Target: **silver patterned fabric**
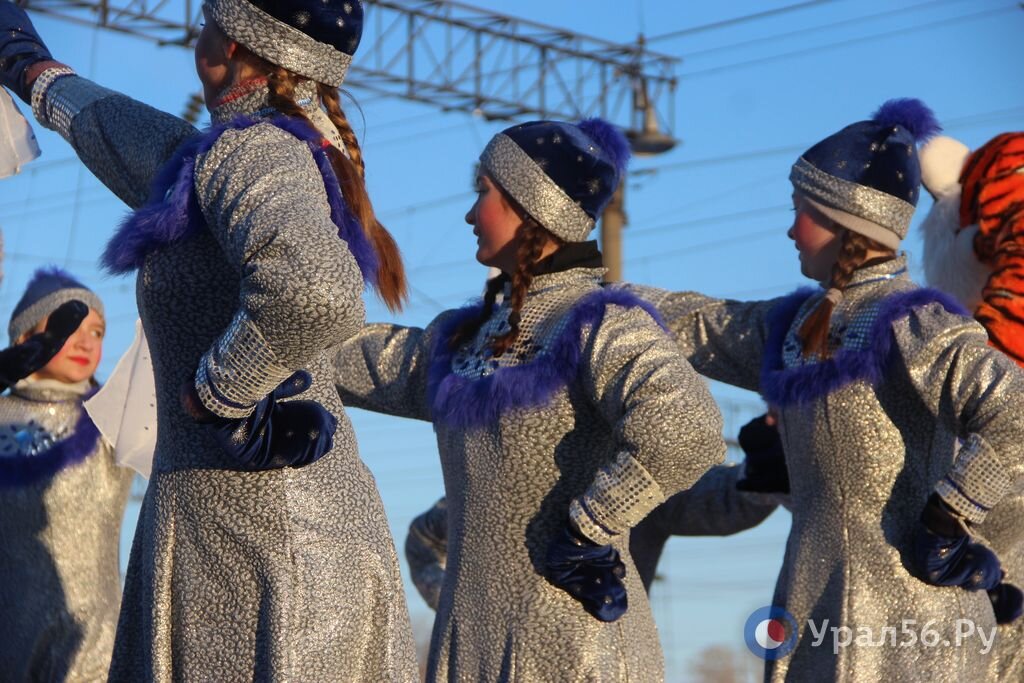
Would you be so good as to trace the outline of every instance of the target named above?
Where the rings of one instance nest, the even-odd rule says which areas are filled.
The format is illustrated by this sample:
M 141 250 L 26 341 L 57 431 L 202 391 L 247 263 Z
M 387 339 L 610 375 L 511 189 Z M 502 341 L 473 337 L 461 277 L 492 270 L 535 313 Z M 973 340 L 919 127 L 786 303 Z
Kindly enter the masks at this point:
M 254 53 L 272 63 L 307 78 L 340 88 L 353 57 L 327 44 L 319 42 L 305 33 L 277 19 L 246 0 L 206 0 L 206 5 L 217 24 L 229 37 L 247 47 Z M 350 5 L 344 5 L 349 15 L 352 11 Z
M 111 657 L 121 595 L 119 564 L 120 529 L 133 473 L 115 465 L 110 449 L 97 439 L 94 449 L 80 461 L 68 465 L 52 476 L 32 483 L 0 486 L 0 680 L 10 683 L 49 681 L 92 683 L 105 680 Z M 0 459 L 19 459 L 25 462 L 71 437 L 82 410 L 82 392 L 52 381 L 22 382 L 7 396 L 0 397 Z
M 916 307 L 890 324 L 892 359 L 877 386 L 858 379 L 810 400 L 780 407 L 779 422 L 790 475 L 793 522 L 773 601 L 793 615 L 798 628 L 795 649 L 779 661 L 766 663 L 769 681 L 995 681 L 996 656 L 975 633 L 955 646 L 957 619 L 967 620 L 988 636 L 996 627 L 987 594 L 928 585 L 909 574 L 903 561 L 916 523 L 933 486 L 952 469 L 958 434 L 977 433 L 999 456 L 1007 477 L 1018 481 L 1024 467 L 1024 416 L 1018 407 L 1024 399 L 1024 376 L 1008 358 L 987 346 L 985 331 L 971 319 L 951 313 L 936 302 Z M 780 300 L 747 303 L 715 299 L 694 293 L 663 293 L 661 297 L 647 290 L 676 335 L 679 345 L 701 374 L 756 390 L 767 333 L 767 316 Z M 857 270 L 833 316 L 830 335 L 834 347 L 868 348 L 874 342 L 861 337 L 883 298 L 917 289 L 906 276 L 904 258 Z M 794 331 L 824 293 L 820 291 L 805 302 L 785 337 L 782 351 L 786 369 L 818 362 L 801 356 Z M 829 631 L 817 646 L 812 626 L 819 631 L 828 619 L 827 628 L 848 628 L 863 639 L 846 643 Z M 938 647 L 911 642 L 904 625 L 919 639 L 928 624 L 941 636 Z
M 595 221 L 550 178 L 541 167 L 514 141 L 506 135 L 499 133 L 493 137 L 480 157 L 481 164 L 494 181 L 512 195 L 521 206 L 543 226 L 564 240 L 570 242 L 584 241 L 595 226 Z
M 414 681 L 417 677 L 412 637 L 394 546 L 373 477 L 358 456 L 353 430 L 331 381 L 332 368 L 325 350 L 356 332 L 363 322 L 362 279 L 357 265 L 331 220 L 322 177 L 306 144 L 271 124 L 261 123 L 239 130 L 227 130 L 196 163 L 195 194 L 207 223 L 205 231 L 149 254 L 137 279 L 137 300 L 154 364 L 159 429 L 152 474 L 133 542 L 111 673 L 111 681 Z M 251 400 L 269 384 L 266 358 L 289 370 L 306 369 L 313 376 L 313 386 L 296 398 L 320 402 L 338 419 L 333 450 L 311 466 L 260 472 L 240 472 L 207 432 L 180 408 L 180 387 L 194 379 L 197 366 L 210 349 L 218 349 L 214 362 L 230 358 L 231 379 L 254 393 L 236 393 Z M 195 132 L 187 124 L 117 94 L 80 108 L 70 124 L 69 141 L 102 181 L 129 200 L 143 197 L 153 175 L 181 140 Z M 235 344 L 238 320 L 260 331 L 258 340 Z M 50 87 L 90 91 L 79 77 L 65 77 Z
M 671 536 L 726 536 L 757 526 L 775 510 L 777 505 L 765 496 L 738 491 L 735 484 L 743 469 L 737 465 L 720 465 L 711 468 L 690 488 L 674 495 L 659 506 L 630 531 L 629 548 L 638 574 L 646 590 L 650 590 L 664 546 Z M 405 552 L 412 580 L 422 598 L 433 609 L 437 610 L 447 561 L 447 499 L 441 498 L 434 506 L 414 519 L 410 526 L 405 544 Z
M 663 660 L 649 606 L 637 572 L 626 570 L 629 609 L 619 621 L 605 624 L 588 615 L 576 600 L 543 579 L 545 554 L 552 539 L 567 523 L 571 501 L 585 494 L 601 469 L 629 451 L 668 495 L 689 486 L 724 456 L 720 417 L 705 385 L 676 351 L 670 339 L 642 308 L 608 305 L 600 322 L 580 330 L 580 371 L 544 405 L 510 407 L 492 425 L 463 428 L 447 427 L 445 415 L 433 416 L 447 494 L 447 558 L 428 664 L 428 681 L 662 681 Z M 433 341 L 450 314 L 443 314 L 425 329 L 373 324 L 338 349 L 336 383 L 347 404 L 428 421 L 427 382 Z M 535 277 L 522 311 L 520 341 L 501 360 L 523 369 L 547 354 L 567 327 L 563 321 L 580 298 L 600 290 L 600 271 L 579 268 Z M 461 377 L 481 377 L 496 369 L 486 350 L 487 333 L 505 326 L 509 308 L 500 303 L 475 338 L 455 353 L 447 370 Z M 628 529 L 611 541 L 631 568 Z

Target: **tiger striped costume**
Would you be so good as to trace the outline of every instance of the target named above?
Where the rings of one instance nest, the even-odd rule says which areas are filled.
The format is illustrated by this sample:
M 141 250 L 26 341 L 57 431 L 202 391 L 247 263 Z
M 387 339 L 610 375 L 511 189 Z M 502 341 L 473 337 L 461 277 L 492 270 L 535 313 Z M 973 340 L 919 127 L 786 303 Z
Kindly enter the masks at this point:
M 975 317 L 988 331 L 991 344 L 1024 366 L 1024 132 L 1010 132 L 995 137 L 970 155 L 961 174 L 960 226 L 978 225 L 978 231 L 974 238 L 974 252 L 980 261 L 992 269 L 982 292 L 982 300 L 975 312 Z

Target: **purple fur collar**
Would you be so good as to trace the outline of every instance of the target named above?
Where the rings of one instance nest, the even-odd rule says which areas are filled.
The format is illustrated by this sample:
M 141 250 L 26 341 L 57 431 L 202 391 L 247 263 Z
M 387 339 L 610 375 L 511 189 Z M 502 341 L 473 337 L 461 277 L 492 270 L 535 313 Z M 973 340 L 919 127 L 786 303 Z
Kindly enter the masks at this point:
M 322 176 L 331 211 L 331 219 L 338 228 L 338 236 L 345 241 L 359 266 L 365 282 L 375 283 L 378 263 L 376 254 L 357 220 L 348 209 L 326 150 L 322 145 L 322 136 L 300 120 L 280 115 L 266 121 L 238 115 L 230 121 L 210 127 L 207 131 L 184 142 L 155 177 L 147 204 L 130 214 L 109 241 L 102 257 L 103 266 L 113 274 L 124 275 L 142 267 L 146 254 L 200 233 L 207 227 L 194 192 L 195 158 L 208 151 L 226 129 L 244 129 L 261 122 L 271 123 L 308 144 Z
M 20 456 L 0 458 L 0 488 L 10 488 L 30 485 L 50 478 L 66 468 L 81 462 L 95 450 L 100 433 L 83 407 L 81 413 L 70 436 L 56 444 L 47 451 L 31 456 Z M 83 401 L 89 397 L 87 394 Z
M 473 380 L 454 375 L 451 370 L 453 354 L 446 342 L 462 322 L 479 315 L 482 304 L 471 305 L 458 310 L 438 331 L 429 366 L 427 394 L 433 421 L 455 429 L 470 429 L 495 424 L 502 414 L 512 409 L 538 407 L 546 404 L 577 375 L 581 355 L 580 332 L 587 325 L 599 325 L 609 304 L 628 308 L 639 307 L 648 312 L 660 326 L 665 327 L 660 315 L 652 305 L 626 290 L 614 288 L 604 288 L 580 299 L 568 314 L 567 325 L 551 347 L 526 364 L 496 369 L 492 374 Z
M 894 340 L 891 325 L 921 306 L 939 302 L 950 313 L 971 317 L 952 297 L 937 290 L 926 288 L 920 288 L 886 297 L 882 302 L 869 333 L 870 345 L 859 350 L 840 348 L 833 357 L 821 362 L 787 369 L 783 364 L 783 342 L 800 308 L 817 290 L 803 288 L 786 297 L 772 309 L 768 316 L 768 335 L 764 350 L 761 378 L 761 394 L 767 402 L 781 406 L 811 402 L 858 380 L 862 380 L 874 386 L 881 382 L 890 359 Z

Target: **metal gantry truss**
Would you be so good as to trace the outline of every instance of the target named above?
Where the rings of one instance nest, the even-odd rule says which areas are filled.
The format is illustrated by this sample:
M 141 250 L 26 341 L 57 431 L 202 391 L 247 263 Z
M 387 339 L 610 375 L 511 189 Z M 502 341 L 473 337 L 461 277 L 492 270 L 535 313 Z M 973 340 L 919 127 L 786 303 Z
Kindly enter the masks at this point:
M 370 92 L 426 103 L 448 111 L 466 111 L 496 120 L 600 116 L 634 133 L 650 128 L 653 111 L 659 131 L 671 135 L 673 125 L 676 58 L 647 51 L 641 40 L 634 44 L 619 44 L 458 3 L 438 0 L 364 0 L 366 18 L 361 46 L 346 83 Z M 90 26 L 97 26 L 146 38 L 162 45 L 192 46 L 202 21 L 201 0 L 22 0 L 32 10 Z

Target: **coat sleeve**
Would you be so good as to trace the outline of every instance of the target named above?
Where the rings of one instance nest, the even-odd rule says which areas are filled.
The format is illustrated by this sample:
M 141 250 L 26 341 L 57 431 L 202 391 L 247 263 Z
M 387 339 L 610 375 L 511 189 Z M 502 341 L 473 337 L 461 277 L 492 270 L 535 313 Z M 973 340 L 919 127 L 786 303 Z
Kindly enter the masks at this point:
M 1024 372 L 1007 356 L 989 346 L 985 329 L 973 319 L 948 312 L 940 303 L 930 303 L 914 309 L 906 316 L 896 320 L 892 326 L 896 346 L 903 369 L 932 415 L 941 415 L 944 407 L 955 415 L 963 442 L 950 471 L 938 483 L 936 489 L 945 502 L 968 521 L 979 524 L 995 504 L 1008 493 L 1024 473 Z
M 767 518 L 777 508 L 778 502 L 771 494 L 750 493 L 738 490 L 735 483 L 742 477 L 743 465 L 720 465 L 710 469 L 690 488 L 676 494 L 652 512 L 648 519 L 662 529 L 667 536 L 727 536 L 755 527 Z
M 723 461 L 725 451 L 721 416 L 704 382 L 680 354 L 671 339 L 642 308 L 608 305 L 601 323 L 593 328 L 584 344 L 581 371 L 583 386 L 602 415 L 612 427 L 618 451 L 617 459 L 601 468 L 584 494 L 570 502 L 570 517 L 581 533 L 602 545 L 638 523 L 669 496 L 694 484 L 707 469 Z
M 139 208 L 148 198 L 150 187 L 157 173 L 181 143 L 198 132 L 192 125 L 180 118 L 161 111 L 81 77 L 71 75 L 59 78 L 41 92 L 34 110 L 36 117 L 43 126 L 57 131 L 73 148 L 86 167 L 107 187 L 130 207 Z M 46 82 L 41 77 L 36 84 L 43 88 Z
M 753 391 L 759 388 L 763 354 L 768 332 L 767 316 L 779 300 L 747 302 L 713 298 L 694 292 L 670 292 L 649 287 L 629 286 L 630 290 L 655 306 L 675 338 L 680 350 L 698 372 L 710 378 Z
M 244 129 L 225 131 L 207 154 L 197 160 L 195 178 L 197 196 L 209 228 L 229 262 L 241 275 L 238 308 L 226 330 L 200 360 L 196 375 L 196 389 L 205 406 L 220 417 L 235 418 L 247 416 L 253 405 L 297 370 L 308 366 L 316 356 L 358 332 L 364 322 L 363 281 L 358 266 L 332 221 L 323 180 L 307 145 L 271 124 L 258 124 Z
M 425 329 L 387 324 L 370 324 L 337 348 L 334 358 L 335 383 L 343 402 L 347 405 L 396 416 L 429 421 L 431 416 L 427 393 L 428 375 L 434 341 L 439 326 L 449 313 L 445 312 Z
M 405 553 L 410 569 L 411 580 L 424 601 L 433 609 L 437 610 L 442 585 L 444 581 L 447 552 L 447 511 L 446 500 L 443 496 L 428 510 L 415 518 L 411 524 L 405 542 Z

